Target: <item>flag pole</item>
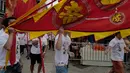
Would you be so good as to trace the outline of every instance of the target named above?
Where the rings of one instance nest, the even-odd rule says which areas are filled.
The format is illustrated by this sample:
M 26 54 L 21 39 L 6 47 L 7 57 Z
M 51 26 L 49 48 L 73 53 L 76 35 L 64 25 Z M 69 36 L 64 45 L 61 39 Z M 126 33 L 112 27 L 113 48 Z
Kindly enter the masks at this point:
M 41 55 L 42 65 L 42 69 L 43 73 L 45 73 L 45 69 L 44 62 L 44 58 L 42 54 L 43 54 L 42 49 L 42 44 L 41 37 L 39 37 L 40 49 Z

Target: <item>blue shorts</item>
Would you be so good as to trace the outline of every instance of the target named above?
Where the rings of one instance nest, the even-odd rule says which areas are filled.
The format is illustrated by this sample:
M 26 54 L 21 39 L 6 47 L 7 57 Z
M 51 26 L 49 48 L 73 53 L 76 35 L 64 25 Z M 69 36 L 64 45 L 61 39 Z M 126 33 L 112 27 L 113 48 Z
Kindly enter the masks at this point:
M 67 66 L 56 66 L 56 73 L 68 73 L 68 69 Z

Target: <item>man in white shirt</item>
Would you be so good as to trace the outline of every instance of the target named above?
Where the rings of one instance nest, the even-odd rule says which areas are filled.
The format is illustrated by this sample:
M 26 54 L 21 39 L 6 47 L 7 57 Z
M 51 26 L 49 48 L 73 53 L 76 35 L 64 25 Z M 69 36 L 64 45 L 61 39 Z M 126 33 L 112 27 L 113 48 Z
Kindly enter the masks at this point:
M 53 49 L 54 52 L 54 47 L 55 35 L 51 32 L 50 32 L 48 37 L 49 41 L 49 50 L 52 49 Z
M 57 35 L 55 39 L 55 61 L 56 69 L 56 73 L 68 73 L 68 67 L 67 69 L 69 56 L 68 54 L 69 52 L 69 47 L 71 43 L 71 41 L 68 35 L 64 35 L 64 29 L 61 27 L 59 30 Z
M 42 48 L 44 55 L 47 50 L 47 47 L 48 43 L 47 45 L 47 40 L 46 33 L 41 39 L 43 48 Z
M 43 49 L 42 54 L 43 58 L 44 57 L 46 50 L 47 43 L 47 39 L 43 36 L 41 39 L 41 40 L 37 38 L 33 39 L 32 42 L 31 52 L 30 56 L 31 60 L 31 64 L 30 67 L 31 73 L 33 73 L 34 69 L 34 66 L 37 60 L 38 65 L 39 63 L 38 69 L 38 73 L 40 73 L 42 65 L 42 60 L 41 56 L 40 45 L 39 41 L 43 42 L 41 43 L 43 48 L 41 49 Z
M 12 67 L 11 65 L 9 61 L 8 60 L 7 66 L 5 66 L 6 59 L 6 55 L 7 51 L 10 51 L 12 44 L 14 31 L 16 31 L 12 28 L 10 28 L 8 29 L 9 35 L 6 33 L 5 32 L 3 27 L 2 29 L 2 26 L 7 27 L 8 27 L 9 24 L 15 21 L 15 18 L 14 17 L 11 17 L 4 19 L 2 23 L 3 25 L 0 24 L 0 73 L 2 73 L 2 71 L 5 71 L 5 73 L 21 73 L 20 58 L 19 44 L 18 37 L 16 37 L 16 48 L 17 46 L 16 53 L 16 60 L 14 65 Z M 6 67 L 6 70 L 4 70 L 5 68 Z
M 27 36 L 25 32 L 19 32 L 18 37 L 19 35 L 20 43 L 20 53 L 23 54 L 24 54 L 24 49 L 28 47 L 26 47 L 27 41 Z
M 127 63 L 129 60 L 129 52 L 124 49 L 124 64 L 129 64 Z M 125 40 L 124 41 L 127 47 L 129 48 L 130 44 L 130 42 L 127 37 L 123 39 Z
M 121 36 L 120 32 L 119 32 L 115 34 L 115 38 L 110 41 L 109 45 L 109 49 L 111 49 L 111 58 L 113 65 L 113 69 L 109 72 L 112 73 L 124 73 L 123 61 L 124 59 L 124 49 L 129 52 L 130 52 L 130 50 L 127 48 L 125 43 Z

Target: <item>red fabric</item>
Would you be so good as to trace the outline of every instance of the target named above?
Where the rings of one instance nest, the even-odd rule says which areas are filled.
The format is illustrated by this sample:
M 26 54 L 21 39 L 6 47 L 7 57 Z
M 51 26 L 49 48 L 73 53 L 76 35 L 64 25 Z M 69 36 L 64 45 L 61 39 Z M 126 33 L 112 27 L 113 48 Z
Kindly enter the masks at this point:
M 44 58 L 42 54 L 43 54 L 42 49 L 42 42 L 40 36 L 39 38 L 40 42 L 39 40 L 40 46 L 41 57 L 42 63 L 42 69 L 43 73 L 45 73 L 44 60 Z
M 111 5 L 106 7 L 103 4 L 102 7 L 97 5 L 97 3 L 100 3 L 100 0 L 76 0 L 77 3 L 78 1 L 79 6 L 81 6 L 83 10 L 81 12 L 84 16 L 76 21 L 71 23 L 67 24 L 64 25 L 66 29 L 74 31 L 78 31 L 91 32 L 98 32 L 111 31 L 125 29 L 130 28 L 130 24 L 129 26 L 130 20 L 130 16 L 129 11 L 130 13 L 130 8 L 126 9 L 128 7 L 130 7 L 130 0 L 126 0 L 128 1 L 124 4 L 119 4 L 121 3 Z M 62 24 L 62 21 L 58 16 L 60 13 L 61 12 L 65 11 L 63 8 L 67 5 L 71 5 L 68 3 L 73 0 L 67 0 L 67 4 L 66 2 L 61 9 L 60 12 L 57 13 L 56 12 L 53 8 L 44 16 L 37 22 L 34 22 L 34 20 L 32 18 L 28 20 L 26 20 L 26 17 L 25 20 L 27 21 L 25 21 L 21 23 L 16 23 L 18 24 L 12 27 L 19 29 L 20 30 L 33 31 L 37 31 L 42 30 L 40 31 L 51 30 L 55 30 L 59 28 L 59 26 L 63 25 Z M 124 15 L 125 19 L 124 22 L 121 24 L 120 25 L 114 24 L 108 19 L 89 20 L 85 20 L 88 18 L 97 18 L 108 17 L 112 16 L 115 12 L 115 8 L 118 8 L 118 12 L 120 12 L 124 13 L 125 17 Z M 127 1 L 125 0 L 120 0 L 123 1 Z
M 16 25 L 12 27 L 19 29 L 20 30 L 26 30 L 31 31 L 38 30 L 36 31 L 45 30 L 54 30 L 57 28 L 53 25 L 52 24 L 52 20 L 51 22 L 52 18 L 52 14 L 53 10 L 50 11 L 43 17 L 37 22 L 35 23 L 32 17 L 31 19 L 30 19 L 20 24 L 19 23 Z M 44 30 L 44 28 L 45 28 L 45 29 Z
M 12 45 L 10 52 L 10 59 L 9 60 L 11 65 L 15 65 L 14 64 L 16 60 L 16 47 L 17 49 L 16 44 L 16 33 L 14 33 Z
M 113 65 L 113 67 L 111 71 L 108 73 L 125 73 L 123 63 L 122 61 L 112 61 Z
M 9 0 L 6 0 L 6 7 L 9 7 Z
M 28 0 L 27 3 L 24 3 L 23 0 L 18 0 L 17 3 L 17 4 L 14 11 L 14 17 L 18 18 L 19 17 L 24 14 L 29 10 L 36 4 L 36 0 Z
M 124 13 L 126 18 L 123 24 L 119 25 L 112 24 L 109 20 L 110 19 L 96 20 L 85 20 L 81 23 L 79 23 L 75 26 L 68 29 L 70 30 L 79 31 L 96 32 L 102 32 L 107 31 L 118 30 L 123 29 L 130 28 L 130 24 L 129 26 L 130 20 L 129 21 L 130 17 L 130 13 L 129 15 L 130 9 L 125 9 L 130 6 L 130 0 L 128 0 L 125 4 L 120 6 L 119 8 L 118 6 L 118 11 L 121 12 L 123 12 Z M 88 2 L 91 7 L 91 11 L 88 17 L 86 18 L 94 18 L 107 17 L 112 16 L 110 15 L 114 14 L 115 10 L 116 9 L 107 11 L 100 9 L 102 8 L 97 7 L 95 2 L 93 1 L 95 0 L 91 0 Z

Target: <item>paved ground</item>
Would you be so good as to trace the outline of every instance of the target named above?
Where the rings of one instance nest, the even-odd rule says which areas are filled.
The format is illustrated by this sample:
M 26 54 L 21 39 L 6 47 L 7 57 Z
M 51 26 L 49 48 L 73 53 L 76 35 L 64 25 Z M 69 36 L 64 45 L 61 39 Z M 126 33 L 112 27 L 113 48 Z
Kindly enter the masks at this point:
M 108 73 L 111 68 L 112 67 L 104 67 L 90 66 L 83 66 L 78 64 L 70 63 L 69 68 L 69 73 Z M 45 65 L 46 73 L 55 73 L 54 58 L 54 51 L 50 50 L 48 50 L 45 57 Z M 27 60 L 25 57 L 25 55 L 23 55 L 22 58 L 24 62 L 23 73 L 30 73 L 30 66 L 29 68 L 30 64 L 30 60 Z M 36 64 L 34 73 L 37 73 L 37 66 Z M 128 73 L 130 73 L 130 71 L 125 72 Z M 42 71 L 40 72 L 42 73 Z

